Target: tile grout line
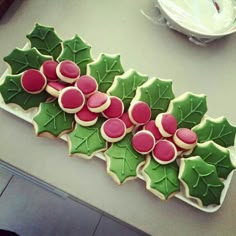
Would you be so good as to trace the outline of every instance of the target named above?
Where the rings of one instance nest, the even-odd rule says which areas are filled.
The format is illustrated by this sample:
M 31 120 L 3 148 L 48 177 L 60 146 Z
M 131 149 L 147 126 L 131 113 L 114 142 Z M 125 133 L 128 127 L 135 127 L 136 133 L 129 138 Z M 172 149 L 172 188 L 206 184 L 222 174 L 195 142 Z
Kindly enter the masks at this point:
M 6 185 L 3 189 L 0 195 L 0 199 L 1 198 L 5 191 L 8 186 L 12 180 L 14 176 L 13 173 Z
M 104 212 L 103 214 L 102 212 L 99 220 L 96 226 L 92 235 L 93 236 L 94 236 L 100 223 L 103 216 L 104 216 Z

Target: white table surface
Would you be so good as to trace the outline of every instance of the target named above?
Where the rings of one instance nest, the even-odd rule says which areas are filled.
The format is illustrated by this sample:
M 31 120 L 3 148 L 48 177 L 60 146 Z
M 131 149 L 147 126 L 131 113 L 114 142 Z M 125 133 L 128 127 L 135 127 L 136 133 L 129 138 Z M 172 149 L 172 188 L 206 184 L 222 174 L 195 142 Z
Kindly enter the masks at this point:
M 174 91 L 177 96 L 187 91 L 208 94 L 208 115 L 215 117 L 224 115 L 234 124 L 236 124 L 236 34 L 217 41 L 206 47 L 200 47 L 191 43 L 183 36 L 161 25 L 155 24 L 148 20 L 140 11 L 152 17 L 157 16 L 152 0 L 99 0 L 66 0 L 54 0 L 50 1 L 44 0 L 17 1 L 0 21 L 0 59 L 10 53 L 14 47 L 23 47 L 26 41 L 25 35 L 30 32 L 36 22 L 55 27 L 62 39 L 70 39 L 77 33 L 92 45 L 92 54 L 96 58 L 100 52 L 113 54 L 120 53 L 122 62 L 125 70 L 132 68 L 151 77 L 155 76 L 173 80 Z M 174 198 L 166 202 L 163 202 L 146 190 L 143 182 L 139 180 L 131 181 L 122 186 L 118 186 L 106 173 L 104 162 L 95 158 L 89 161 L 77 158 L 69 158 L 67 144 L 61 140 L 52 140 L 35 137 L 32 125 L 31 125 L 0 109 L 0 159 L 45 181 L 143 230 L 152 235 L 234 235 L 236 231 L 236 176 L 234 175 L 224 203 L 218 212 L 212 214 L 204 213 Z M 7 65 L 2 61 L 0 65 L 0 73 L 3 73 Z

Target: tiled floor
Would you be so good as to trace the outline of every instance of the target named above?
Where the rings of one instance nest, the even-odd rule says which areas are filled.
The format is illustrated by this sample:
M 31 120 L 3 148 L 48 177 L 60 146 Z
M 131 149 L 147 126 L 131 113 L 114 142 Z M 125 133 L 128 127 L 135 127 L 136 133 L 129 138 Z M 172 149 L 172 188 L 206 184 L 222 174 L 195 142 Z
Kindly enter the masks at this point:
M 0 165 L 0 229 L 5 229 L 13 231 L 22 236 L 85 236 L 89 235 L 98 236 L 144 236 L 146 234 L 131 226 L 126 224 L 103 212 L 79 200 L 75 200 L 69 197 L 64 197 L 49 191 L 46 184 L 45 189 L 40 182 L 27 180 L 28 176 L 19 172 L 19 176 L 16 170 L 13 170 Z

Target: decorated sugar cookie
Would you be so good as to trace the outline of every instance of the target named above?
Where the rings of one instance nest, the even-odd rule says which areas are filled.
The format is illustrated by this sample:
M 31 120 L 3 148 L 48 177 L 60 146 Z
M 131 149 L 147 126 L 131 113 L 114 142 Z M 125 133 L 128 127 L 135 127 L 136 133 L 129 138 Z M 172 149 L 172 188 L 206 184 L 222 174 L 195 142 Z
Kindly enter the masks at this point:
M 126 133 L 126 129 L 125 125 L 123 121 L 117 118 L 111 118 L 107 120 L 103 123 L 103 124 L 101 128 L 101 134 L 104 139 L 109 142 L 117 142 L 124 138 L 124 137 Z
M 194 148 L 196 144 L 198 139 L 196 133 L 193 131 L 187 128 L 179 128 L 175 133 L 173 137 L 173 139 L 177 146 L 178 146 L 183 149 L 189 150 Z
M 57 76 L 63 81 L 70 84 L 74 83 L 75 81 L 79 79 L 80 75 L 80 68 L 74 62 L 67 60 L 66 60 L 59 63 L 56 69 Z
M 58 62 L 52 60 L 49 60 L 45 61 L 42 65 L 40 69 L 40 71 L 44 74 L 48 81 L 58 81 L 59 79 L 56 72 L 56 69 L 58 65 Z
M 58 98 L 58 103 L 62 110 L 68 113 L 75 113 L 81 110 L 84 105 L 85 101 L 84 95 L 82 93 L 78 88 L 74 87 L 67 87 L 62 90 L 61 91 Z
M 173 136 L 170 137 L 165 138 L 165 140 L 167 140 L 174 144 L 176 148 L 178 157 L 181 153 L 182 154 L 189 152 L 189 155 L 191 153 L 190 150 L 185 150 L 177 145 L 174 141 L 173 138 Z M 192 152 L 192 149 L 191 150 Z
M 173 136 L 177 128 L 177 123 L 176 118 L 171 114 L 165 113 L 161 113 L 156 117 L 155 121 L 156 125 L 159 129 L 160 132 L 163 137 L 168 137 Z
M 81 90 L 85 97 L 88 97 L 96 92 L 97 92 L 98 88 L 98 86 L 97 82 L 93 77 L 86 75 L 79 77 L 79 80 L 76 81 L 75 86 Z
M 48 83 L 45 90 L 52 96 L 54 97 L 58 97 L 60 93 L 66 86 L 63 84 L 59 82 L 55 82 L 51 81 L 52 82 L 48 82 Z
M 75 113 L 75 121 L 79 124 L 83 126 L 90 126 L 94 125 L 97 121 L 98 119 L 98 115 L 99 117 L 98 113 L 94 113 L 92 112 L 88 109 L 86 103 L 84 106 L 79 112 Z
M 134 102 L 134 103 L 130 105 L 130 107 L 128 111 L 129 117 L 132 123 L 136 125 L 141 125 L 145 124 L 150 120 L 151 116 L 151 112 L 150 108 L 147 103 L 143 102 L 139 101 L 141 102 Z
M 30 69 L 26 71 L 25 71 L 22 76 L 21 79 L 21 84 L 23 89 L 27 92 L 33 94 L 37 94 L 42 92 L 45 88 L 47 83 L 47 79 L 46 78 L 39 70 L 34 69 Z
M 110 104 L 108 108 L 102 112 L 102 115 L 106 118 L 117 118 L 121 117 L 124 111 L 124 105 L 121 99 L 117 97 L 113 96 L 110 96 L 111 103 Z
M 87 103 L 88 109 L 92 112 L 99 113 L 107 109 L 109 106 L 111 102 L 110 98 L 107 94 L 100 92 L 96 92 L 96 93 L 92 95 L 88 98 Z
M 154 120 L 150 120 L 147 124 L 144 125 L 143 129 L 146 130 L 150 131 L 153 135 L 156 141 L 160 140 L 161 138 L 162 140 L 162 136 L 159 130 L 156 125 Z
M 135 133 L 132 139 L 132 144 L 134 149 L 138 152 L 144 155 L 147 154 L 153 150 L 155 143 L 155 139 L 153 134 L 149 131 L 146 130 L 142 130 L 136 133 Z
M 172 162 L 176 159 L 177 155 L 177 151 L 175 145 L 171 142 L 167 140 L 159 140 L 156 144 L 152 152 L 152 155 L 155 160 L 159 163 L 164 165 Z
M 128 112 L 124 112 L 123 115 L 118 119 L 120 119 L 125 123 L 126 129 L 126 133 L 128 133 L 132 132 L 133 128 L 134 130 L 134 125 L 131 121 L 129 117 Z

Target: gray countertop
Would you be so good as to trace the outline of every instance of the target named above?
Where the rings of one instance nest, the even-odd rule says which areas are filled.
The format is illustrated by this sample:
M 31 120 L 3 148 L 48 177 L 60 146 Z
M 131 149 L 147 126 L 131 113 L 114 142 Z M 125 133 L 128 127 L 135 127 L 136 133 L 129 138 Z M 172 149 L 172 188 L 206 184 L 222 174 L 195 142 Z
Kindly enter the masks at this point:
M 236 96 L 235 90 L 236 86 L 236 34 L 217 41 L 206 47 L 199 47 L 188 41 L 187 38 L 147 19 L 142 12 L 152 17 L 156 16 L 152 0 L 131 0 L 127 1 L 103 0 L 56 1 L 36 0 L 28 1 L 16 1 L 0 21 L 0 59 L 10 53 L 14 47 L 23 47 L 27 41 L 25 35 L 30 32 L 36 22 L 54 27 L 62 39 L 70 39 L 77 33 L 92 45 L 92 53 L 95 59 L 102 52 L 111 54 L 120 53 L 123 66 L 127 70 L 132 68 L 151 77 L 155 76 L 166 79 L 172 79 L 176 96 L 188 91 L 200 94 L 203 93 L 207 95 L 208 103 L 208 115 L 213 117 L 226 116 L 232 123 L 236 125 L 236 108 L 235 104 Z M 143 182 L 139 180 L 130 181 L 119 187 L 106 173 L 104 161 L 94 158 L 89 161 L 77 158 L 68 158 L 67 143 L 61 140 L 52 140 L 36 137 L 31 125 L 0 109 L 0 159 L 90 203 L 95 206 L 143 230 L 152 235 L 234 235 L 236 228 L 235 218 L 236 214 L 236 179 L 234 175 L 224 203 L 218 212 L 211 214 L 202 212 L 175 198 L 168 201 L 163 202 L 146 190 Z M 3 73 L 7 65 L 2 61 L 0 65 L 0 73 Z

